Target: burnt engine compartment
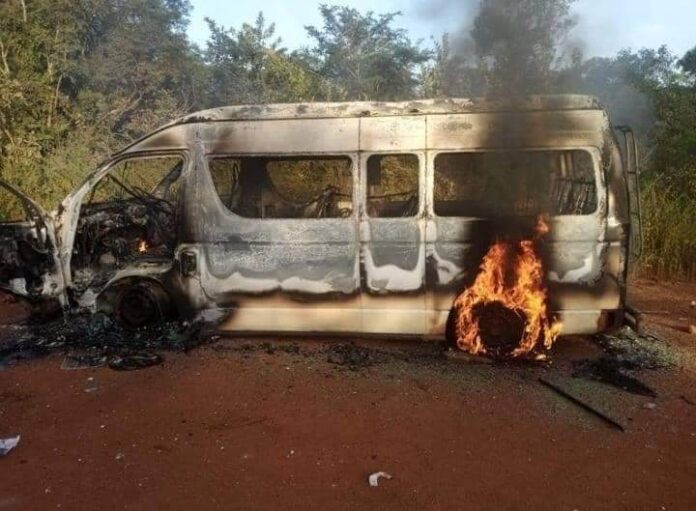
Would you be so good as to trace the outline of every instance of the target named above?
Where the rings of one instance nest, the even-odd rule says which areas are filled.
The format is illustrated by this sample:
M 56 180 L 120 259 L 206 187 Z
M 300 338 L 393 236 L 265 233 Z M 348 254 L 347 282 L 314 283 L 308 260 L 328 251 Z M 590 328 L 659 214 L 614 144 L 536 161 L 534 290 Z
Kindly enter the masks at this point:
M 141 189 L 131 188 L 119 182 L 127 193 L 126 198 L 97 203 L 90 202 L 83 204 L 77 228 L 72 263 L 75 286 L 79 289 L 106 284 L 114 275 L 116 271 L 128 266 L 142 262 L 169 262 L 173 257 L 177 239 L 177 201 L 168 198 L 166 193 L 147 192 Z
M 32 222 L 16 222 L 18 223 L 0 224 L 0 284 L 14 288 L 13 281 L 18 281 L 19 287 L 23 285 L 27 295 L 38 295 L 42 292 L 46 274 L 52 270 L 54 264 L 50 239 L 42 239 L 41 232 Z

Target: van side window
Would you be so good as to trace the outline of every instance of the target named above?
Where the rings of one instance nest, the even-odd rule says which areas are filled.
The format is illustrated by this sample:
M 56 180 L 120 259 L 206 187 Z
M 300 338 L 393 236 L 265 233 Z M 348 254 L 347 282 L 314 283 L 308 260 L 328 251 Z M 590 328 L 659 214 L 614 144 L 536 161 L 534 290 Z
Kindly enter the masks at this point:
M 208 164 L 213 183 L 220 199 L 227 209 L 236 214 L 248 218 L 305 219 L 349 217 L 352 213 L 353 178 L 351 158 L 345 156 L 320 156 L 257 157 L 211 157 Z
M 434 213 L 439 216 L 479 216 L 488 217 L 522 215 L 535 215 L 541 213 L 556 215 L 585 215 L 595 213 L 597 206 L 597 193 L 594 164 L 590 153 L 580 150 L 564 151 L 540 151 L 445 153 L 437 155 L 434 162 Z
M 417 156 L 412 154 L 395 154 L 391 155 L 371 155 L 367 161 L 367 216 L 379 218 L 412 217 L 417 214 L 419 205 L 419 160 Z
M 114 165 L 110 171 L 101 180 L 87 197 L 88 204 L 108 203 L 122 201 L 131 201 L 135 199 L 156 199 L 165 201 L 174 205 L 178 199 L 180 184 L 180 178 L 183 168 L 183 159 L 179 156 L 158 156 L 156 157 L 136 157 L 123 160 Z

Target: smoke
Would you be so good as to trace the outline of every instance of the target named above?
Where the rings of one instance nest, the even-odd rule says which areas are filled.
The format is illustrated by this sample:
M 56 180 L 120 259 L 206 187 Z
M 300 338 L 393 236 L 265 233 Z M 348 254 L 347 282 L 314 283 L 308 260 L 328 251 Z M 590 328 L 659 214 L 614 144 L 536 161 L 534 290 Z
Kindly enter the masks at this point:
M 549 92 L 553 87 L 553 72 L 579 54 L 581 46 L 576 39 L 571 41 L 570 34 L 577 21 L 570 11 L 573 0 L 475 0 L 459 1 L 435 0 L 420 9 L 424 15 L 434 15 L 438 12 L 446 12 L 459 18 L 459 25 L 443 42 L 447 47 L 447 57 L 461 68 L 480 73 L 483 91 L 487 95 L 516 96 Z
M 573 9 L 576 0 L 431 0 L 418 5 L 418 15 L 425 19 L 442 21 L 456 19 L 455 27 L 439 41 L 436 64 L 438 85 L 435 95 L 473 97 L 483 96 L 506 97 L 553 93 L 575 93 L 596 95 L 607 109 L 614 123 L 634 125 L 640 133 L 646 133 L 652 121 L 652 109 L 649 100 L 628 77 L 627 57 L 623 56 L 586 59 L 584 54 L 586 46 L 586 38 L 603 37 L 577 28 L 583 21 Z

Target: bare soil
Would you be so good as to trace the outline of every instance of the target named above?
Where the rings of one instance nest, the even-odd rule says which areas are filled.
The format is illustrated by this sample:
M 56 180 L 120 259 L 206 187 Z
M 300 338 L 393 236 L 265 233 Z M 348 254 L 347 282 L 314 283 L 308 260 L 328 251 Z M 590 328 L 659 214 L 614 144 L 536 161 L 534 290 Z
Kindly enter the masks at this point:
M 589 338 L 562 338 L 552 352 L 552 364 L 487 364 L 443 357 L 438 346 L 422 343 L 358 342 L 357 349 L 335 340 L 225 340 L 184 354 L 164 353 L 165 364 L 140 371 L 120 372 L 105 368 L 62 371 L 60 355 L 24 362 L 0 373 L 0 438 L 21 434 L 20 446 L 0 459 L 0 510 L 152 510 L 310 509 L 525 510 L 696 510 L 696 338 L 681 327 L 696 322 L 696 285 L 638 281 L 632 291 L 632 300 L 640 308 L 662 312 L 648 316 L 650 328 L 676 353 L 678 362 L 673 368 L 642 372 L 640 378 L 658 392 L 658 398 L 640 397 L 603 384 L 570 377 L 573 361 L 599 356 L 600 350 Z M 538 383 L 539 376 L 563 382 L 626 426 L 622 433 Z M 370 488 L 368 474 L 383 470 L 394 477 Z M 10 316 L 4 303 L 2 317 Z

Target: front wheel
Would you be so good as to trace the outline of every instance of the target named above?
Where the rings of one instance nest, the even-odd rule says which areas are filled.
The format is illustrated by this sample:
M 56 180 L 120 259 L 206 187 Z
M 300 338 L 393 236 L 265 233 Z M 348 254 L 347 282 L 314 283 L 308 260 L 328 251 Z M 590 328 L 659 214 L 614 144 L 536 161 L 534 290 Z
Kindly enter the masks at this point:
M 123 287 L 117 295 L 115 303 L 114 314 L 118 321 L 128 328 L 136 329 L 157 324 L 165 321 L 171 316 L 172 308 L 171 300 L 167 292 L 157 284 L 146 282 L 137 282 Z

